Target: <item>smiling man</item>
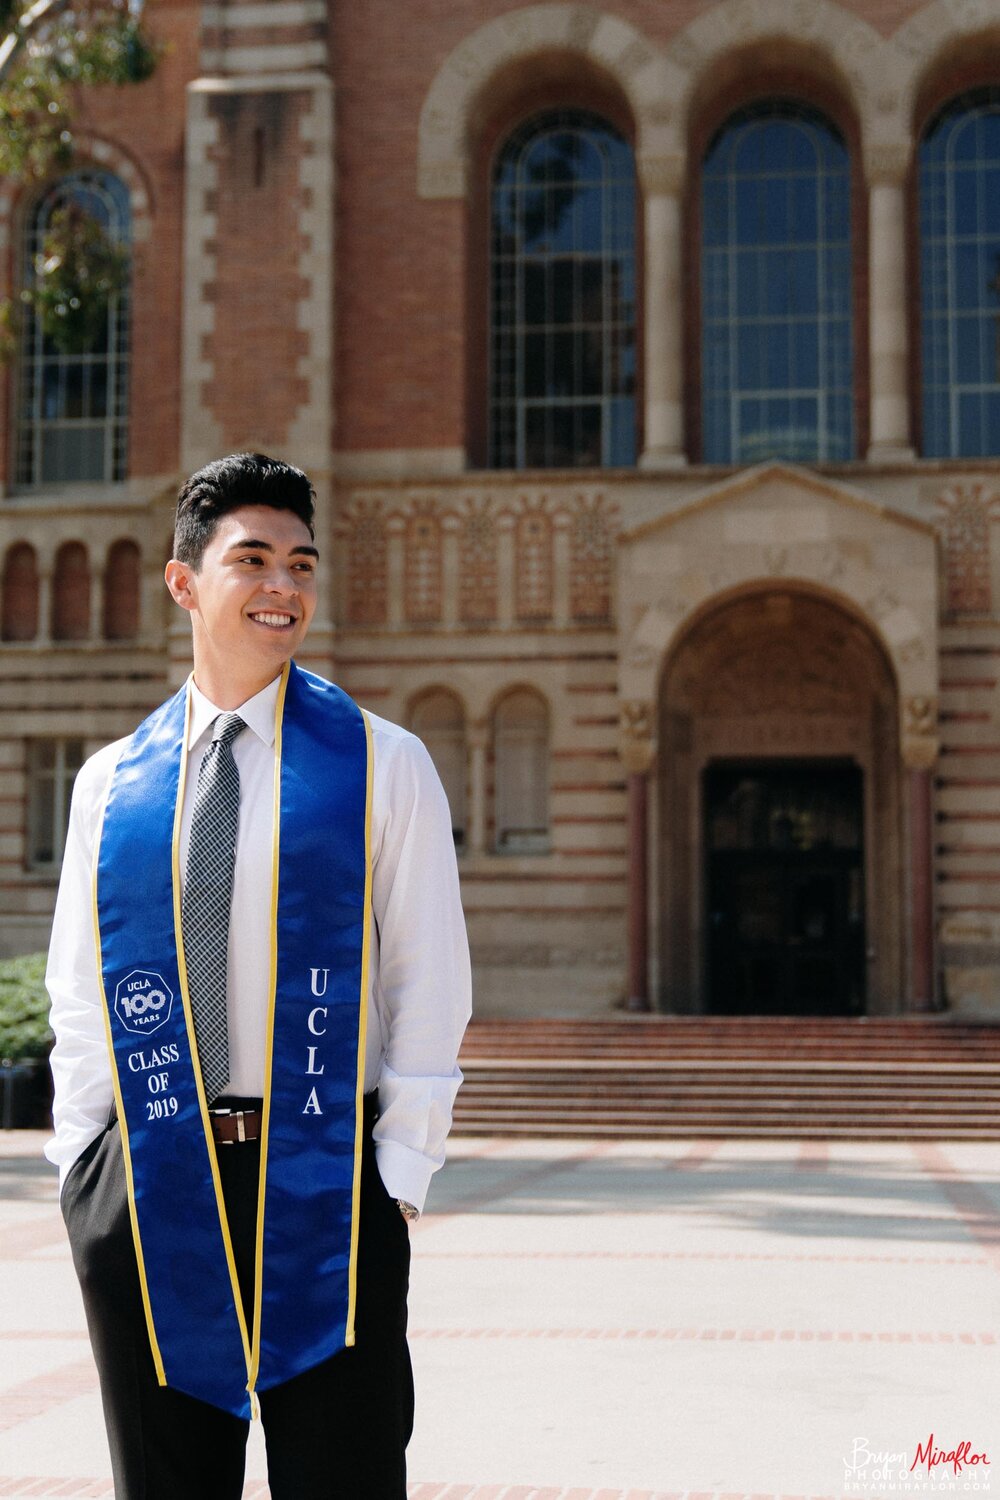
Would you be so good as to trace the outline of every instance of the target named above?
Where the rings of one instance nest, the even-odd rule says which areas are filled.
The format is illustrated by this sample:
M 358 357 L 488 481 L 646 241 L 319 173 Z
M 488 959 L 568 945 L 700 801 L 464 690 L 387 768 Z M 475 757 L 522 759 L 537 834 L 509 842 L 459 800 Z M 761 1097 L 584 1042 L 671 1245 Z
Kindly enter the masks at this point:
M 95 1350 L 118 1500 L 240 1500 L 250 1415 L 261 1411 L 273 1500 L 406 1500 L 405 1450 L 413 1423 L 413 1388 L 405 1336 L 410 1224 L 420 1213 L 431 1175 L 441 1164 L 460 1076 L 455 1059 L 470 1010 L 469 962 L 447 802 L 424 746 L 409 733 L 362 710 L 337 687 L 291 663 L 315 613 L 317 564 L 311 484 L 300 470 L 260 455 L 235 454 L 204 467 L 180 490 L 167 588 L 192 621 L 194 671 L 187 684 L 128 737 L 93 756 L 77 777 L 47 974 L 52 1003 L 55 1137 L 46 1150 L 61 1171 L 61 1200 Z

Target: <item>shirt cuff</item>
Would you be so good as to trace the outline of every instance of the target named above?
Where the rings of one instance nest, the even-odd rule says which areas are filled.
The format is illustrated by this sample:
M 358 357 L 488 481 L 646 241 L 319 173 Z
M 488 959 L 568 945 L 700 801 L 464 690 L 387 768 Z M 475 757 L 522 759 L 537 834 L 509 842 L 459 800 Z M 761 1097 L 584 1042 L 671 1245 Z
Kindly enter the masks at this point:
M 435 1170 L 435 1164 L 423 1154 L 392 1140 L 384 1140 L 375 1144 L 376 1159 L 380 1175 L 390 1197 L 408 1202 L 422 1212 L 431 1178 Z

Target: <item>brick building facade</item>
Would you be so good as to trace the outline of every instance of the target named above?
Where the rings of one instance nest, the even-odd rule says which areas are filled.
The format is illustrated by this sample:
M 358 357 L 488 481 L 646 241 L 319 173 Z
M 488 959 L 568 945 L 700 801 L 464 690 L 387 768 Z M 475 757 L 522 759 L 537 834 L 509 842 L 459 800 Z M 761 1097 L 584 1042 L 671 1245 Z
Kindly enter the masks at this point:
M 161 577 L 179 479 L 210 458 L 241 447 L 276 453 L 306 467 L 317 486 L 325 579 L 306 663 L 336 678 L 367 708 L 416 728 L 434 753 L 452 803 L 481 1013 L 602 1013 L 624 1000 L 673 1011 L 762 1010 L 883 1014 L 933 1008 L 1000 1021 L 1000 22 L 984 0 L 615 0 L 614 5 L 292 0 L 192 4 L 153 0 L 151 25 L 168 47 L 150 82 L 82 99 L 79 172 L 39 193 L 0 189 L 7 294 L 24 282 L 53 193 L 82 193 L 131 249 L 131 279 L 93 356 L 58 359 L 29 328 L 5 378 L 0 536 L 0 891 L 3 952 L 45 945 L 71 776 L 82 755 L 130 729 L 187 671 L 187 621 L 173 618 Z

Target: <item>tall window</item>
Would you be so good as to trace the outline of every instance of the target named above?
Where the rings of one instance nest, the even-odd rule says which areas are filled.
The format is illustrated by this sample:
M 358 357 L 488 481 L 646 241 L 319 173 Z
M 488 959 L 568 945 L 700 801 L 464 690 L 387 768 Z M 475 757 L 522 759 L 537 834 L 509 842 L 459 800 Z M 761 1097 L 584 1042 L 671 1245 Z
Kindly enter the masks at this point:
M 29 641 L 36 639 L 39 622 L 39 582 L 36 556 L 33 547 L 26 543 L 19 543 L 9 549 L 4 563 L 2 583 L 2 626 L 0 636 L 4 641 Z
M 798 103 L 777 100 L 758 103 L 731 116 L 712 140 L 703 162 L 701 288 L 702 318 L 702 456 L 708 462 L 751 463 L 771 458 L 812 461 L 849 459 L 854 455 L 850 166 L 846 143 L 822 114 Z
M 30 868 L 58 870 L 62 861 L 69 818 L 71 792 L 75 777 L 83 762 L 83 741 L 79 739 L 41 739 L 28 742 L 28 824 L 27 861 Z
M 499 152 L 492 179 L 490 369 L 490 462 L 494 467 L 615 466 L 635 463 L 635 175 L 632 148 L 608 122 L 580 110 L 537 115 L 517 129 Z
M 922 447 L 926 457 L 973 457 L 1000 454 L 1000 86 L 970 92 L 949 102 L 931 122 L 920 143 L 918 156 L 923 398 Z
M 411 719 L 413 732 L 422 740 L 431 756 L 448 798 L 456 847 L 462 848 L 465 841 L 466 817 L 466 741 L 464 712 L 460 701 L 452 692 L 441 689 L 427 693 L 419 699 L 412 712 Z
M 104 325 L 86 352 L 66 354 L 45 334 L 40 319 L 26 309 L 20 342 L 16 482 L 23 485 L 68 482 L 105 482 L 123 479 L 126 469 L 128 370 L 128 294 L 112 296 Z M 129 239 L 129 193 L 120 180 L 106 171 L 84 170 L 63 178 L 47 190 L 28 217 L 23 252 L 24 278 L 31 285 L 53 214 L 75 204 L 99 222 L 113 242 L 125 245 Z
M 108 554 L 103 583 L 103 636 L 108 641 L 134 640 L 138 635 L 140 606 L 141 562 L 139 547 L 129 539 L 122 539 L 113 544 Z
M 91 613 L 89 556 L 83 544 L 78 542 L 66 542 L 57 551 L 53 576 L 51 636 L 54 641 L 84 640 L 90 636 Z
M 497 706 L 494 723 L 495 841 L 498 850 L 511 853 L 545 851 L 549 843 L 548 783 L 549 779 L 549 732 L 547 707 L 540 695 L 530 690 L 522 689 L 507 694 Z

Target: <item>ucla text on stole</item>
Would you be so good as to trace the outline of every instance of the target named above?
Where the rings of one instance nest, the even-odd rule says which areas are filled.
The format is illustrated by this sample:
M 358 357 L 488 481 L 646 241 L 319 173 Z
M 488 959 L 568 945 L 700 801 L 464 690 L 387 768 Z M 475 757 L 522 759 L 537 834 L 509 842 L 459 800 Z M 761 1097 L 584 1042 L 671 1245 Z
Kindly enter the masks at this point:
M 170 1094 L 169 1070 L 167 1065 L 179 1061 L 178 1044 L 170 1043 L 148 1050 L 140 1049 L 127 1055 L 127 1065 L 132 1073 L 148 1073 L 147 1088 L 156 1098 L 147 1102 L 148 1119 L 164 1118 L 177 1114 L 178 1104 L 176 1096 Z M 326 1033 L 326 1027 L 319 1022 L 328 1015 L 328 1006 L 316 1006 L 311 1009 L 306 1019 L 306 1025 L 310 1035 L 321 1039 Z M 310 968 L 310 989 L 313 996 L 319 999 L 326 993 L 329 969 Z M 325 1071 L 325 1063 L 317 1064 L 318 1045 L 306 1042 L 307 1058 L 304 1076 L 321 1076 Z M 301 1114 L 323 1114 L 317 1094 L 317 1087 L 312 1085 Z M 151 993 L 140 998 L 149 1006 L 158 1007 L 165 1003 L 164 996 Z

